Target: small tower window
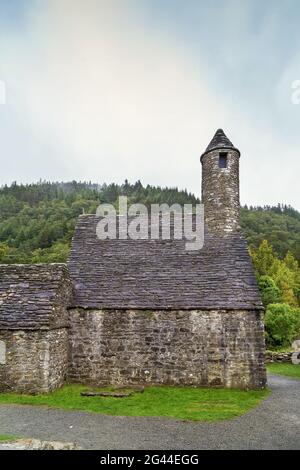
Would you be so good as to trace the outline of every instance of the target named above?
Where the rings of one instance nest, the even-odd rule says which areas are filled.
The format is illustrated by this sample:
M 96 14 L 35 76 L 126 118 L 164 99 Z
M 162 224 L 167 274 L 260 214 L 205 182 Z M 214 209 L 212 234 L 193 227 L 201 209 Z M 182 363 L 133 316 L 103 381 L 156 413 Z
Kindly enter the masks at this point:
M 227 168 L 227 153 L 223 152 L 222 151 L 219 155 L 219 168 Z

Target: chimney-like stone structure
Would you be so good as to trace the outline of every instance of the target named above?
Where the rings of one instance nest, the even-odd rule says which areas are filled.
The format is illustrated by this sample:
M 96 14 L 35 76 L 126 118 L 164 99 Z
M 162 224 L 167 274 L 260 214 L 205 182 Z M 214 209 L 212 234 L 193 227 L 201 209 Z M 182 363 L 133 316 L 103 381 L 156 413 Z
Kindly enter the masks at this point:
M 207 231 L 225 235 L 240 230 L 239 215 L 240 211 L 239 188 L 239 164 L 240 152 L 227 137 L 222 129 L 218 129 L 206 150 L 201 156 L 202 172 L 202 202 L 204 205 L 205 222 Z

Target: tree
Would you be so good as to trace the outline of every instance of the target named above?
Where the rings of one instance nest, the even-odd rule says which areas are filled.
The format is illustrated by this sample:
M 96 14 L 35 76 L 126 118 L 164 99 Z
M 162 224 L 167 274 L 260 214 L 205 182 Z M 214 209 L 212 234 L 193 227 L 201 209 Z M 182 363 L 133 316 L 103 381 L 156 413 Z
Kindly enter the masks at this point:
M 300 272 L 297 261 L 289 251 L 283 261 L 276 256 L 272 247 L 267 240 L 264 239 L 257 250 L 251 247 L 250 252 L 254 266 L 255 271 L 262 294 L 264 305 L 268 305 L 270 303 L 276 303 L 279 301 L 295 307 L 299 306 L 300 292 Z M 280 296 L 277 297 L 274 290 L 274 286 L 279 290 Z M 272 299 L 272 295 L 276 296 Z
M 270 304 L 267 309 L 265 316 L 266 338 L 267 346 L 273 348 L 286 347 L 290 347 L 292 342 L 296 338 L 299 333 L 300 323 L 300 308 L 293 308 L 286 304 Z
M 263 240 L 258 249 L 258 251 L 250 247 L 250 251 L 255 271 L 257 276 L 266 276 L 264 275 L 270 276 L 274 271 L 274 265 L 276 262 L 276 257 L 273 250 L 272 246 L 268 242 L 267 240 Z
M 262 298 L 262 301 L 265 307 L 266 307 L 270 304 L 278 303 L 281 302 L 282 297 L 280 289 L 277 287 L 273 279 L 269 276 L 263 275 L 265 276 L 260 276 L 258 280 L 258 283 Z

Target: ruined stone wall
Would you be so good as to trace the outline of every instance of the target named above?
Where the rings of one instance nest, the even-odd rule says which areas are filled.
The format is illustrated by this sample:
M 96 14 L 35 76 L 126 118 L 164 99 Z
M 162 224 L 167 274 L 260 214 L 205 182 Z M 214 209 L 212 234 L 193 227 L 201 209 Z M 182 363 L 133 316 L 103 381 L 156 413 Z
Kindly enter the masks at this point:
M 66 328 L 61 329 L 47 330 L 0 330 L 0 340 L 2 347 L 2 351 L 0 363 L 0 392 L 5 392 L 12 391 L 22 393 L 38 393 L 51 391 L 61 386 L 65 381 L 68 363 L 68 332 Z
M 219 168 L 219 154 L 224 150 L 218 149 L 205 154 L 202 158 L 202 202 L 204 206 L 205 223 L 209 230 L 213 232 L 226 234 L 239 229 L 239 213 L 240 209 L 239 194 L 239 153 L 234 150 L 226 150 L 227 154 L 227 168 Z
M 230 311 L 206 310 L 181 311 L 97 310 L 71 309 L 69 337 L 70 341 L 70 359 L 68 375 L 68 381 L 94 385 L 107 384 L 121 384 L 154 383 L 233 387 L 240 388 L 260 388 L 264 386 L 266 379 L 264 361 L 264 330 L 261 311 L 234 310 Z
M 270 351 L 266 351 L 266 363 L 288 363 L 292 364 L 292 357 L 294 353 L 295 352 L 284 352 Z

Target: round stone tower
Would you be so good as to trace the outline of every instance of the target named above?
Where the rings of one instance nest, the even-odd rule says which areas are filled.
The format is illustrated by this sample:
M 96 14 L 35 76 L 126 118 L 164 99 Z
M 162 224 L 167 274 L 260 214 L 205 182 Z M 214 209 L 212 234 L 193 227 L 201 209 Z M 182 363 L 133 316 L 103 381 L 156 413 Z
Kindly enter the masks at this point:
M 234 231 L 238 231 L 240 227 L 239 222 L 240 201 L 239 200 L 239 164 L 240 152 L 231 142 L 224 133 L 222 129 L 218 129 L 206 150 L 201 156 L 202 172 L 202 202 L 204 205 L 204 214 L 206 227 L 208 231 L 226 235 Z

